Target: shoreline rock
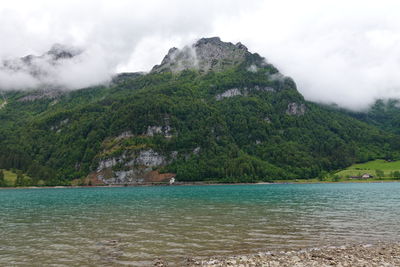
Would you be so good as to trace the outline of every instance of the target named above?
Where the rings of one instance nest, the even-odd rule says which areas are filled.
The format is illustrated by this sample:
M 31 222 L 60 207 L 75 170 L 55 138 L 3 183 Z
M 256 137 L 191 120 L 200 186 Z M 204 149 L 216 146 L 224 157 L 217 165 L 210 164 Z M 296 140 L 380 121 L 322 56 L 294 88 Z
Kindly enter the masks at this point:
M 376 244 L 363 244 L 334 247 L 326 247 L 306 249 L 284 252 L 261 252 L 257 254 L 237 256 L 215 257 L 205 259 L 193 258 L 187 260 L 187 266 L 207 266 L 211 267 L 228 266 L 254 266 L 277 267 L 293 266 L 300 267 L 325 267 L 329 266 L 346 267 L 364 267 L 387 266 L 400 266 L 400 243 L 380 243 Z

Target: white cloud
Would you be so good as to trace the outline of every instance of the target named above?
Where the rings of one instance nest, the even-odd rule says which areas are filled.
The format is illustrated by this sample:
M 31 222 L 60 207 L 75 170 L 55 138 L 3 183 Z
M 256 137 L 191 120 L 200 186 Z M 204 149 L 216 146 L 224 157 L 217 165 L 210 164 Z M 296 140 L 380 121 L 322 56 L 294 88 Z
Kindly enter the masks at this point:
M 70 88 L 81 87 L 107 80 L 110 74 L 119 71 L 145 71 L 159 63 L 171 46 L 181 47 L 197 38 L 211 36 L 220 36 L 224 41 L 241 42 L 277 66 L 284 74 L 292 76 L 307 99 L 326 103 L 335 102 L 345 107 L 356 109 L 364 108 L 377 98 L 400 97 L 400 18 L 398 14 L 400 2 L 392 0 L 371 1 L 347 0 L 325 1 L 309 0 L 299 1 L 283 0 L 279 1 L 265 0 L 244 1 L 214 0 L 129 1 L 125 0 L 111 1 L 87 0 L 53 1 L 47 0 L 27 1 L 16 0 L 0 2 L 0 58 L 19 57 L 28 54 L 42 54 L 56 42 L 86 48 L 86 52 L 73 63 L 67 62 L 53 74 L 56 81 Z M 34 81 L 29 76 L 17 77 L 0 71 L 0 84 L 13 88 L 24 87 Z
M 250 14 L 245 14 L 231 22 L 231 28 L 225 31 L 224 21 L 220 22 L 215 32 L 222 32 L 223 39 L 230 39 L 239 40 L 248 45 L 251 50 L 256 51 L 264 56 L 272 63 L 279 67 L 282 72 L 293 77 L 297 83 L 299 89 L 307 99 L 326 103 L 335 102 L 345 107 L 353 109 L 364 109 L 377 98 L 400 97 L 400 25 L 400 17 L 396 14 L 400 7 L 400 1 L 341 1 L 292 1 L 284 0 L 274 2 L 264 1 L 263 6 Z
M 14 58 L 31 54 L 40 55 L 44 53 L 55 43 L 59 43 L 82 47 L 87 52 L 77 60 L 64 62 L 52 70 L 45 65 L 47 72 L 52 72 L 52 78 L 55 82 L 68 88 L 78 88 L 107 80 L 111 74 L 120 71 L 138 71 L 149 70 L 154 64 L 159 63 L 170 46 L 181 46 L 199 37 L 208 35 L 212 31 L 214 22 L 217 17 L 230 16 L 253 5 L 245 5 L 237 0 L 230 1 L 226 0 L 183 1 L 179 0 L 163 1 L 159 0 L 139 1 L 118 0 L 118 1 L 95 0 L 79 1 L 75 0 L 65 1 L 51 1 L 47 0 L 29 1 L 16 0 L 11 2 L 0 1 L 0 34 L 2 41 L 0 45 L 0 58 Z M 2 81 L 0 85 L 16 88 L 28 84 L 19 82 L 13 74 Z M 8 72 L 2 71 L 1 76 L 7 76 Z

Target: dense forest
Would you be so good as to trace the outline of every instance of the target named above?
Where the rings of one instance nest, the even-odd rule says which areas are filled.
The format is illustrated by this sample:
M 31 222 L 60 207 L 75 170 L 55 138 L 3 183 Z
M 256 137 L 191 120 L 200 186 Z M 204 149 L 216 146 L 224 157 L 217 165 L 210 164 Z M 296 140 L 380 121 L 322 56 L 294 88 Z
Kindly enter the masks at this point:
M 73 91 L 54 91 L 49 94 L 46 90 L 26 91 L 7 91 L 3 93 L 6 104 L 0 108 L 0 169 L 16 169 L 30 177 L 28 185 L 49 185 L 70 184 L 72 180 L 79 179 L 108 170 L 108 176 L 100 176 L 103 181 L 125 171 L 134 176 L 146 176 L 146 172 L 173 173 L 178 181 L 254 182 L 279 179 L 312 178 L 323 176 L 328 172 L 346 167 L 356 162 L 363 162 L 377 158 L 398 159 L 400 146 L 396 121 L 384 124 L 378 116 L 385 116 L 378 102 L 368 114 L 358 114 L 320 105 L 306 101 L 298 91 L 293 80 L 280 74 L 272 64 L 258 64 L 258 55 L 254 54 L 244 62 L 216 71 L 203 72 L 195 70 L 152 72 L 148 74 L 125 74 L 115 77 L 110 84 Z M 141 154 L 148 155 L 146 160 L 161 159 L 155 164 L 139 160 Z M 101 162 L 107 160 L 114 162 L 100 169 Z M 257 63 L 257 69 L 248 69 Z M 143 172 L 135 172 L 138 168 Z

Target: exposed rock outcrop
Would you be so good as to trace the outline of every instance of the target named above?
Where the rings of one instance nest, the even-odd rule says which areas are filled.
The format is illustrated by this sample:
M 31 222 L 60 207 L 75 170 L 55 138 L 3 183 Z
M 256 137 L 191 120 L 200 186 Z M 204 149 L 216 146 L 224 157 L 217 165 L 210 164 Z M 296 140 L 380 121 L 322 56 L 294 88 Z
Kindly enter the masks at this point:
M 288 104 L 288 107 L 286 111 L 286 114 L 290 115 L 294 115 L 299 116 L 304 115 L 306 111 L 306 107 L 305 104 L 301 104 L 293 102 Z
M 4 108 L 7 104 L 8 103 L 7 100 L 4 100 L 0 105 L 0 110 Z
M 155 135 L 160 134 L 167 138 L 171 138 L 172 136 L 172 130 L 171 126 L 167 125 L 163 126 L 148 126 L 145 135 L 151 137 Z
M 178 72 L 187 69 L 196 69 L 202 72 L 207 72 L 211 70 L 216 71 L 221 71 L 238 64 L 245 62 L 246 58 L 252 55 L 245 46 L 240 43 L 235 44 L 221 41 L 219 37 L 214 37 L 210 38 L 203 38 L 199 40 L 191 46 L 186 46 L 181 49 L 175 48 L 171 48 L 166 56 L 165 56 L 160 65 L 154 66 L 151 72 L 155 73 L 167 71 Z M 251 65 L 249 70 L 253 70 L 258 67 L 253 64 L 249 64 Z M 263 59 L 258 55 L 258 61 L 263 63 Z
M 274 88 L 265 86 L 259 86 L 257 85 L 252 88 L 249 88 L 245 87 L 242 89 L 235 88 L 229 89 L 225 91 L 222 93 L 216 95 L 215 98 L 218 102 L 219 101 L 225 98 L 228 98 L 236 96 L 247 96 L 249 93 L 258 91 L 267 92 L 274 92 L 276 91 Z
M 164 179 L 168 179 L 175 175 L 171 174 L 165 175 L 153 173 L 154 168 L 158 168 L 166 165 L 178 155 L 174 150 L 169 157 L 167 157 L 158 152 L 157 152 L 152 149 L 146 149 L 129 153 L 125 151 L 122 155 L 104 159 L 99 162 L 96 172 L 96 177 L 104 183 L 107 184 L 139 184 L 147 182 L 154 182 L 154 179 L 159 181 L 160 177 L 164 177 Z
M 227 90 L 226 91 L 220 94 L 216 95 L 216 100 L 222 100 L 224 98 L 228 98 L 239 95 L 243 95 L 241 91 L 239 89 L 235 88 Z
M 132 163 L 138 165 L 153 167 L 157 167 L 166 164 L 166 158 L 159 153 L 151 149 L 148 150 L 140 151 L 139 155 L 136 158 Z

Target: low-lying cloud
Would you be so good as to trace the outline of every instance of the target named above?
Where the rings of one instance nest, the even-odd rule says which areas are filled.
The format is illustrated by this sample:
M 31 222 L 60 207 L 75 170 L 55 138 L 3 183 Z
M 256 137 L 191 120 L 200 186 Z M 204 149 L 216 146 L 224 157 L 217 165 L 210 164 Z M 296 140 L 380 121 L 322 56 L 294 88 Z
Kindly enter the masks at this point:
M 364 109 L 377 98 L 400 98 L 400 18 L 397 13 L 400 8 L 400 2 L 392 0 L 372 1 L 368 0 L 360 1 L 329 0 L 325 1 L 310 0 L 298 1 L 285 0 L 279 1 L 263 0 L 245 1 L 214 0 L 194 1 L 177 0 L 165 1 L 158 0 L 148 1 L 76 1 L 15 1 L 0 5 L 0 59 L 18 58 L 29 54 L 42 55 L 56 42 L 82 48 L 84 52 L 72 60 L 66 60 L 55 66 L 43 66 L 50 75 L 41 80 L 24 71 L 0 71 L 0 87 L 4 89 L 20 89 L 39 86 L 44 80 L 65 88 L 75 89 L 108 81 L 113 73 L 125 71 L 147 71 L 160 62 L 171 46 L 182 47 L 200 37 L 219 36 L 225 41 L 242 42 L 253 52 L 257 52 L 279 68 L 286 75 L 292 76 L 298 85 L 298 89 L 308 100 L 326 103 L 335 103 L 350 109 Z
M 252 4 L 243 5 L 237 0 L 227 0 L 183 1 L 179 0 L 163 1 L 159 0 L 151 1 L 131 1 L 123 0 L 117 1 L 95 0 L 79 1 L 75 0 L 67 1 L 52 1 L 40 0 L 34 1 L 16 1 L 0 4 L 0 60 L 14 60 L 27 55 L 44 55 L 55 42 L 83 49 L 83 53 L 73 58 L 59 61 L 54 65 L 43 59 L 37 59 L 35 63 L 46 75 L 32 75 L 31 71 L 24 68 L 11 71 L 6 68 L 0 68 L 0 89 L 20 89 L 35 88 L 48 84 L 67 89 L 75 89 L 97 84 L 109 80 L 114 73 L 126 71 L 146 71 L 159 62 L 171 46 L 182 46 L 191 42 L 199 37 L 208 35 L 212 30 L 215 19 L 236 14 L 251 7 Z
M 21 58 L 16 58 L 3 61 L 0 65 L 0 88 L 5 89 L 34 89 L 43 87 L 59 89 L 74 89 L 86 87 L 107 82 L 111 76 L 111 69 L 109 69 L 103 57 L 99 57 L 95 49 L 81 50 L 67 47 L 59 46 L 51 49 L 56 54 L 46 53 L 40 56 L 31 55 Z M 58 48 L 58 52 L 53 50 Z M 67 56 L 63 55 L 63 53 L 67 53 Z
M 397 14 L 400 9 L 400 2 L 388 0 L 378 1 L 360 1 L 356 0 L 348 1 L 315 1 L 311 0 L 299 1 L 282 0 L 275 3 L 267 1 L 250 15 L 246 14 L 231 22 L 231 27 L 224 32 L 225 26 L 221 20 L 215 31 L 223 31 L 222 35 L 224 39 L 240 40 L 248 46 L 251 50 L 259 52 L 284 73 L 294 78 L 301 93 L 309 100 L 326 103 L 336 103 L 349 109 L 360 110 L 367 108 L 375 99 L 400 98 L 400 40 L 400 18 Z

